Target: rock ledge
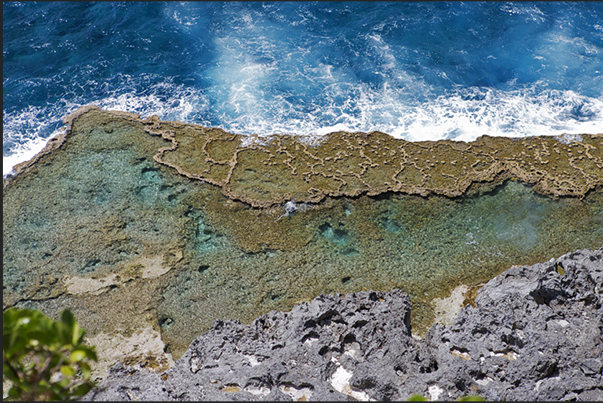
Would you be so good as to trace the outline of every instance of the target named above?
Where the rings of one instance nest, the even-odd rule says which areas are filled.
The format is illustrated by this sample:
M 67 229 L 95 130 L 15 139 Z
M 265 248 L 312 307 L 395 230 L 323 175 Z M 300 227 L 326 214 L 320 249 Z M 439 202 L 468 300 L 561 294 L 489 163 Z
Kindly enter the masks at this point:
M 593 251 L 584 249 L 533 266 L 514 266 L 490 281 L 479 290 L 474 306 L 466 305 L 451 326 L 434 325 L 423 340 L 411 337 L 409 297 L 398 289 L 387 292 L 366 291 L 345 295 L 320 295 L 311 302 L 298 304 L 289 312 L 271 312 L 258 318 L 247 326 L 235 321 L 216 321 L 211 330 L 197 338 L 174 367 L 159 375 L 116 364 L 103 384 L 85 396 L 85 400 L 403 400 L 416 392 L 434 400 L 453 400 L 464 395 L 478 394 L 490 400 L 603 400 L 603 247 Z

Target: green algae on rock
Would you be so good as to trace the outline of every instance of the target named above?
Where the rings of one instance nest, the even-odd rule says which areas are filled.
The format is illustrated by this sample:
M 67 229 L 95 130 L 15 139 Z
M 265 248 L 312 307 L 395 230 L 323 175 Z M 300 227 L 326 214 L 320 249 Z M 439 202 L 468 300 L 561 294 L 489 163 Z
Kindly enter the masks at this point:
M 342 146 L 319 149 L 288 136 L 250 142 L 245 137 L 177 122 L 169 122 L 86 107 L 65 118 L 69 133 L 50 143 L 42 153 L 16 169 L 17 175 L 4 181 L 3 206 L 3 306 L 31 307 L 53 316 L 69 307 L 92 340 L 114 340 L 127 351 L 123 360 L 149 355 L 125 344 L 152 345 L 152 354 L 158 355 L 157 334 L 177 359 L 195 337 L 209 329 L 216 319 L 239 319 L 245 323 L 270 310 L 288 310 L 296 303 L 326 293 L 399 288 L 410 294 L 413 305 L 412 329 L 419 334 L 427 330 L 435 318 L 433 298 L 445 298 L 461 283 L 472 287 L 491 278 L 515 264 L 534 264 L 579 248 L 598 248 L 603 242 L 603 194 L 601 190 L 601 135 L 583 135 L 580 139 L 552 138 L 508 139 L 480 138 L 475 143 L 438 142 L 412 144 L 380 134 L 358 135 L 340 133 L 332 136 Z M 385 190 L 373 197 L 368 189 L 353 197 L 329 197 L 328 188 L 342 184 L 328 176 L 338 171 L 364 174 L 355 186 L 375 185 L 381 177 L 368 148 L 373 137 L 397 152 L 403 151 L 421 168 L 449 167 L 465 166 L 461 150 L 482 150 L 479 159 L 503 153 L 494 147 L 523 144 L 515 153 L 537 154 L 547 163 L 531 171 L 511 157 L 503 162 L 550 181 L 531 188 L 506 177 L 517 172 L 495 172 L 471 159 L 477 154 L 467 153 L 468 172 L 487 170 L 494 181 L 489 191 L 451 198 L 431 187 L 430 177 L 415 180 L 406 166 L 410 192 Z M 273 188 L 254 176 L 259 170 L 272 173 L 274 183 L 286 179 L 294 167 L 303 178 L 301 161 L 314 161 L 313 156 L 322 160 L 307 177 L 313 187 L 288 190 L 286 181 Z M 284 216 L 283 208 L 273 203 L 291 199 L 298 201 L 322 201 Z M 228 192 L 254 191 L 264 208 L 257 208 Z M 359 145 L 357 156 L 344 147 L 346 141 Z M 175 156 L 188 140 L 188 157 Z M 297 157 L 303 152 L 306 158 L 288 161 L 287 152 Z M 552 198 L 538 194 L 534 189 L 550 195 L 580 196 Z M 149 361 L 172 362 L 166 357 L 150 357 Z M 555 155 L 565 155 L 553 169 Z M 471 193 L 473 186 L 453 188 Z M 358 176 L 340 176 L 350 183 Z M 261 181 L 256 186 L 239 178 Z M 420 187 L 432 196 L 421 197 Z M 544 146 L 552 155 L 544 159 Z M 178 163 L 171 167 L 157 161 Z M 390 166 L 380 159 L 381 168 Z

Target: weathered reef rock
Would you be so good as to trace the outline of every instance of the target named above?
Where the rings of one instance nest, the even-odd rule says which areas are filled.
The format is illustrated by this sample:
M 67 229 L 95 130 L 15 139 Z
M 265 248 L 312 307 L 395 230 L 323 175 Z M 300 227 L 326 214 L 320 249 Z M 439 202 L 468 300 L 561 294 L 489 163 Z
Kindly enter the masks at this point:
M 583 196 L 591 190 L 603 185 L 603 135 L 573 135 L 518 138 L 493 137 L 485 135 L 470 143 L 446 140 L 414 142 L 396 139 L 382 132 L 360 133 L 336 132 L 313 144 L 300 136 L 276 135 L 250 142 L 245 136 L 228 133 L 220 129 L 160 121 L 155 117 L 147 120 L 147 132 L 159 135 L 172 142 L 172 146 L 162 148 L 154 157 L 157 162 L 175 168 L 180 174 L 220 186 L 225 196 L 246 202 L 256 207 L 268 207 L 291 200 L 316 203 L 328 196 L 358 196 L 364 194 L 371 196 L 393 191 L 424 196 L 436 194 L 452 197 L 460 196 L 485 183 L 501 184 L 503 180 L 513 177 L 526 184 L 534 184 L 534 191 L 551 196 Z
M 329 196 L 373 196 L 388 192 L 399 192 L 424 196 L 435 194 L 451 197 L 460 196 L 483 184 L 499 184 L 512 177 L 526 184 L 534 185 L 533 190 L 549 196 L 568 196 L 583 197 L 591 190 L 603 186 L 603 134 L 544 136 L 517 138 L 482 136 L 470 143 L 447 140 L 412 142 L 394 138 L 382 132 L 359 133 L 335 132 L 320 140 L 288 135 L 277 135 L 261 138 L 228 133 L 220 129 L 169 121 L 161 121 L 157 115 L 143 120 L 136 114 L 111 111 L 107 112 L 122 119 L 144 124 L 146 132 L 169 140 L 172 145 L 158 149 L 154 157 L 157 162 L 175 169 L 186 177 L 220 186 L 223 194 L 230 198 L 248 203 L 255 207 L 271 207 L 292 200 L 317 203 Z M 65 134 L 50 141 L 46 148 L 32 160 L 15 167 L 17 173 L 31 166 L 41 157 L 59 147 L 65 140 Z M 76 118 L 99 107 L 89 105 L 79 109 L 64 119 L 68 131 Z M 4 187 L 8 186 L 9 180 L 4 180 Z
M 160 374 L 153 374 L 117 364 L 106 381 L 86 396 L 85 400 L 366 400 L 404 400 L 414 393 L 420 393 L 434 400 L 453 400 L 466 394 L 479 394 L 489 400 L 603 400 L 603 247 L 593 251 L 586 249 L 530 266 L 514 266 L 490 281 L 479 290 L 473 306 L 467 304 L 451 326 L 434 325 L 423 340 L 411 337 L 409 297 L 398 289 L 387 292 L 364 291 L 345 295 L 321 295 L 311 302 L 298 304 L 289 312 L 269 312 L 246 326 L 234 321 L 217 321 L 210 331 L 198 337 L 174 367 Z

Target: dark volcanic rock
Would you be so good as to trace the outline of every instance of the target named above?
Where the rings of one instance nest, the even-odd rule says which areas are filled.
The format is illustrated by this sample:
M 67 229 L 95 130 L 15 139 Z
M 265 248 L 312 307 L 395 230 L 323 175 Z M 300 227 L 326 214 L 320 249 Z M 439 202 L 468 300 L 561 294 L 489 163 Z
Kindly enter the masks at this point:
M 419 341 L 411 336 L 409 297 L 398 289 L 387 292 L 362 292 L 345 295 L 321 295 L 311 302 L 298 305 L 290 312 L 270 312 L 246 326 L 234 321 L 217 321 L 209 332 L 197 338 L 174 367 L 161 374 L 153 374 L 118 365 L 114 366 L 106 381 L 86 396 L 86 400 L 297 400 L 304 397 L 309 400 L 404 400 L 416 392 L 436 400 L 453 400 L 464 395 L 478 394 L 489 400 L 603 400 L 603 247 L 595 251 L 583 250 L 531 266 L 515 266 L 488 282 L 478 293 L 475 304 L 462 309 L 455 323 L 448 327 L 435 324 L 425 338 Z

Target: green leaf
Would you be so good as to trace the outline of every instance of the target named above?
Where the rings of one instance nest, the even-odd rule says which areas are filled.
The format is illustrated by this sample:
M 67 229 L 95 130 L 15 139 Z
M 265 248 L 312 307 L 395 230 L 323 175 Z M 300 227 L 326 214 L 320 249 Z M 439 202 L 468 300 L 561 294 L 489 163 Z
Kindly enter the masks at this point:
M 82 396 L 89 392 L 92 388 L 92 384 L 89 382 L 83 384 L 75 386 L 72 390 L 71 393 L 75 396 Z
M 16 327 L 21 326 L 23 326 L 28 324 L 31 322 L 31 318 L 29 317 L 20 317 L 16 322 L 14 326 Z
M 95 348 L 82 343 L 84 330 L 80 328 L 71 312 L 66 310 L 61 313 L 60 320 L 56 321 L 35 310 L 8 308 L 3 313 L 3 377 L 12 381 L 13 385 L 9 392 L 9 398 L 17 400 L 68 400 L 82 395 L 91 389 L 93 383 L 89 381 L 91 373 L 87 360 L 97 361 Z M 51 377 L 58 373 L 63 375 L 57 382 L 50 383 Z M 76 383 L 78 389 L 66 390 L 68 385 Z M 22 358 L 29 357 L 27 366 L 22 363 Z M 49 370 L 41 372 L 45 364 Z
M 66 377 L 70 377 L 76 374 L 76 370 L 72 367 L 71 366 L 63 365 L 62 367 L 61 365 L 60 372 L 63 373 Z
M 27 333 L 23 334 L 23 337 L 26 337 L 31 340 L 37 340 L 37 344 L 44 346 L 51 346 L 56 344 L 55 335 L 51 330 L 44 326 L 38 326 L 36 323 L 36 326 L 31 328 Z
M 66 361 L 66 357 L 63 354 L 57 353 L 51 355 L 50 366 L 52 368 L 59 366 L 61 364 Z M 49 355 L 48 353 L 43 356 L 47 357 Z
M 72 362 L 78 362 L 84 359 L 87 355 L 85 351 L 80 350 L 76 350 L 71 353 L 70 360 Z
M 18 400 L 20 396 L 20 394 L 16 387 L 12 387 L 9 391 L 9 398 L 16 400 Z
M 428 401 L 429 399 L 425 397 L 418 394 L 413 394 L 406 400 L 409 401 Z
M 58 322 L 53 325 L 53 332 L 56 336 L 56 340 L 60 345 L 67 346 L 72 344 L 72 338 L 71 327 L 63 323 Z
M 69 338 L 68 344 L 76 345 L 80 343 L 83 337 L 84 331 L 80 328 L 73 315 L 70 310 L 64 310 L 61 314 L 61 323 L 64 327 L 64 335 Z
M 486 400 L 482 397 L 477 395 L 468 395 L 470 396 L 465 396 L 457 399 L 457 401 L 484 401 Z
M 91 369 L 89 365 L 85 363 L 80 363 L 80 367 L 82 374 L 83 378 L 86 380 L 90 378 L 91 374 Z
M 89 360 L 97 361 L 97 355 L 94 347 L 93 346 L 89 346 L 82 344 L 78 344 L 80 345 L 75 346 L 75 349 L 80 350 L 86 352 L 86 358 L 91 359 Z
M 69 384 L 70 383 L 70 379 L 68 378 L 64 378 L 55 383 L 58 385 L 62 388 L 66 388 Z

